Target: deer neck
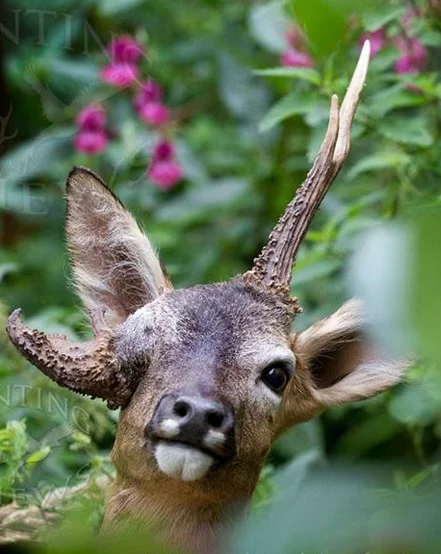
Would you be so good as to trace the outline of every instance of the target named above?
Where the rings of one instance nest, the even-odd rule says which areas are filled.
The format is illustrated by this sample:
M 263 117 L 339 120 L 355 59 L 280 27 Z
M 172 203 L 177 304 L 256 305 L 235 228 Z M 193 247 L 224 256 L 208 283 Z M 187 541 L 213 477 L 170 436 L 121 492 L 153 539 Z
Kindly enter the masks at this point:
M 142 484 L 117 477 L 109 496 L 102 530 L 113 528 L 128 520 L 139 528 L 154 532 L 170 544 L 196 554 L 213 554 L 218 551 L 220 543 L 237 517 L 245 513 L 249 504 L 250 496 L 226 499 L 213 498 L 201 493 L 189 494 L 188 484 L 177 482 L 165 487 L 157 483 Z

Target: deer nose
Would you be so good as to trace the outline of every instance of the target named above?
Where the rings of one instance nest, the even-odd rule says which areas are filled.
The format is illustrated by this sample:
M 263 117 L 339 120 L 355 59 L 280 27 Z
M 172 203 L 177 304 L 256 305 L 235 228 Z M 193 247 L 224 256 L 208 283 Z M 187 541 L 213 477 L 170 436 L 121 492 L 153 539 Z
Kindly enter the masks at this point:
M 158 404 L 149 427 L 154 438 L 187 444 L 222 457 L 231 453 L 234 441 L 234 419 L 232 410 L 226 405 L 216 400 L 200 396 L 180 395 L 165 395 Z
M 204 428 L 208 431 L 211 429 L 218 430 L 223 428 L 225 423 L 230 420 L 227 409 L 221 404 L 214 401 L 201 398 L 182 397 L 178 397 L 175 401 L 172 407 L 172 417 L 181 425 L 185 425 L 189 423 L 193 425 L 195 424 Z

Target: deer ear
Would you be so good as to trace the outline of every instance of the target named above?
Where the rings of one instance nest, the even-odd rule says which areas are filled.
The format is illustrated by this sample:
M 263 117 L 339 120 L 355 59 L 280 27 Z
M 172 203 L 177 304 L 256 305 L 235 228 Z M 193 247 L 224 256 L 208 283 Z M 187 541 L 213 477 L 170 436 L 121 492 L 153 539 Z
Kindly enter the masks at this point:
M 106 311 L 106 319 L 115 324 L 125 320 L 127 316 L 172 287 L 149 241 L 130 214 L 96 174 L 85 168 L 74 168 L 68 177 L 67 186 L 67 236 L 68 246 L 71 253 L 76 287 L 87 309 L 93 313 Z
M 364 333 L 365 322 L 361 302 L 352 299 L 330 316 L 316 323 L 295 337 L 293 347 L 298 363 L 297 372 L 290 388 L 287 392 L 286 407 L 289 424 L 308 419 L 326 407 L 369 398 L 397 384 L 410 364 L 409 360 L 384 358 L 373 346 Z

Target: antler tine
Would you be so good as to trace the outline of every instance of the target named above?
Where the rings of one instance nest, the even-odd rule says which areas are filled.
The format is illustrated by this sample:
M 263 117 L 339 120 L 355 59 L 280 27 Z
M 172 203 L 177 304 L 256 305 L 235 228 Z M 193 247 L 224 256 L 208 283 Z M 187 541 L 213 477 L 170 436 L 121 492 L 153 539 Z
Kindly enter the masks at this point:
M 359 99 L 366 77 L 370 55 L 370 42 L 365 40 L 359 59 L 340 109 L 336 95 L 332 96 L 328 128 L 318 154 L 305 180 L 299 188 L 293 200 L 288 206 L 271 233 L 266 246 L 255 260 L 252 270 L 246 273 L 244 277 L 255 281 L 275 292 L 289 295 L 289 288 L 291 272 L 297 251 L 313 217 L 326 193 L 342 166 L 349 151 L 351 126 Z
M 344 162 L 350 149 L 351 127 L 352 123 L 359 100 L 361 92 L 365 82 L 370 58 L 370 53 L 371 49 L 369 39 L 364 42 L 360 56 L 340 109 L 340 127 L 337 142 L 335 149 L 333 161 L 340 169 Z

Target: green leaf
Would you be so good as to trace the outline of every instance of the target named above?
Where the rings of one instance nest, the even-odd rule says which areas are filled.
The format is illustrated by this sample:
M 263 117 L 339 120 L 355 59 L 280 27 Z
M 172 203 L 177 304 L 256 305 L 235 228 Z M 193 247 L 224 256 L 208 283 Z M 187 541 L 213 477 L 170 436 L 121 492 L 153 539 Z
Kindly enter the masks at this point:
M 354 165 L 349 171 L 347 175 L 348 180 L 351 180 L 363 173 L 385 169 L 395 169 L 406 166 L 411 162 L 411 158 L 406 153 L 395 151 L 383 151 L 365 157 Z
M 388 118 L 378 122 L 377 129 L 385 137 L 398 143 L 427 147 L 433 144 L 434 139 L 427 126 L 427 122 L 421 117 L 415 117 L 411 118 L 403 116 L 402 117 Z
M 345 16 L 335 3 L 328 0 L 287 0 L 285 4 L 307 35 L 312 48 L 317 55 L 322 56 L 328 55 L 335 50 L 346 30 L 346 25 Z
M 425 46 L 440 47 L 441 45 L 441 33 L 438 29 L 430 28 L 426 28 L 422 30 L 420 37 L 422 41 Z
M 58 79 L 79 81 L 82 84 L 90 84 L 97 80 L 98 76 L 98 68 L 96 64 L 89 61 L 79 60 L 73 60 L 66 58 L 60 58 L 56 59 L 51 59 L 50 66 L 51 73 Z
M 267 77 L 278 77 L 296 79 L 303 80 L 312 84 L 319 85 L 321 80 L 320 74 L 317 70 L 310 68 L 302 68 L 280 67 L 276 67 L 278 68 L 273 68 L 257 70 L 253 72 L 256 75 Z
M 122 12 L 133 9 L 141 4 L 145 3 L 145 0 L 101 0 L 98 4 L 98 8 L 100 12 L 104 15 L 109 16 L 119 14 Z
M 317 155 L 323 140 L 326 133 L 327 125 L 327 120 L 323 120 L 319 125 L 313 126 L 310 136 L 307 148 L 307 161 L 311 164 Z M 310 124 L 310 121 L 307 122 Z
M 430 395 L 428 390 L 421 384 L 416 384 L 411 387 L 402 389 L 391 401 L 388 408 L 390 413 L 396 421 L 409 425 L 427 425 L 435 422 L 438 418 L 441 407 L 440 401 Z
M 320 56 L 326 56 L 331 54 L 341 45 L 342 39 L 349 25 L 350 18 L 356 13 L 360 14 L 378 0 L 285 0 L 285 6 L 287 10 L 296 20 L 303 29 L 306 34 L 315 53 Z
M 62 157 L 66 148 L 69 144 L 74 132 L 73 127 L 52 127 L 47 131 L 43 132 L 35 138 L 24 143 L 4 155 L 0 163 L 0 192 L 4 181 L 8 187 L 15 183 L 31 178 L 40 173 L 46 173 L 51 164 L 59 157 Z
M 377 3 L 372 9 L 369 9 L 362 14 L 361 19 L 363 25 L 366 30 L 371 32 L 377 30 L 392 21 L 398 20 L 401 16 L 405 14 L 409 7 L 403 5 L 399 6 L 394 6 L 387 2 Z
M 373 484 L 368 482 L 369 475 L 360 473 L 357 478 L 347 467 L 338 471 L 328 468 L 326 475 L 316 466 L 320 466 L 320 458 L 315 451 L 310 451 L 298 457 L 276 476 L 274 500 L 266 510 L 246 522 L 235 536 L 228 554 L 292 554 L 325 552 L 330 553 L 346 553 L 356 551 L 356 543 L 360 541 L 361 529 L 372 506 Z M 345 525 L 346 521 L 351 521 L 351 526 Z
M 400 84 L 399 84 L 379 92 L 370 97 L 367 102 L 370 115 L 375 118 L 381 119 L 390 112 L 396 109 L 423 105 L 425 101 L 422 96 L 406 89 Z
M 5 263 L 0 264 L 0 283 L 4 278 L 4 277 L 10 273 L 17 271 L 18 267 L 19 267 L 17 263 L 9 262 Z
M 410 319 L 416 331 L 419 342 L 424 352 L 441 365 L 441 344 L 439 333 L 441 326 L 441 258 L 439 246 L 439 238 L 441 234 L 441 207 L 423 208 L 417 213 L 413 223 L 414 229 L 414 253 L 411 263 L 412 274 L 411 279 L 411 304 L 409 313 L 414 315 Z
M 265 4 L 259 4 L 251 7 L 248 23 L 249 31 L 253 38 L 264 48 L 275 53 L 278 53 L 285 49 L 287 45 L 284 37 L 284 33 L 289 22 L 283 10 L 282 1 L 276 1 Z
M 319 422 L 316 420 L 312 420 L 295 426 L 282 435 L 277 441 L 273 447 L 277 454 L 281 455 L 287 458 L 293 458 L 298 455 L 308 451 L 315 451 L 320 453 L 324 453 L 324 443 L 322 431 Z
M 339 269 L 341 265 L 341 261 L 334 259 L 320 259 L 307 264 L 299 262 L 296 268 L 295 274 L 293 274 L 293 282 L 296 287 L 314 280 L 329 277 Z
M 195 187 L 186 191 L 182 196 L 170 201 L 157 211 L 157 217 L 159 221 L 172 221 L 176 224 L 176 221 L 184 221 L 191 222 L 207 215 L 210 210 L 218 213 L 220 210 L 229 208 L 236 203 L 243 199 L 249 191 L 249 182 L 243 179 L 231 178 L 226 178 L 206 183 L 201 187 Z
M 71 438 L 73 442 L 70 445 L 70 450 L 75 451 L 81 450 L 86 448 L 90 446 L 92 442 L 90 436 L 89 436 L 84 433 L 78 431 L 73 433 L 72 432 Z
M 257 80 L 248 67 L 243 65 L 238 62 L 231 56 L 224 54 L 219 57 L 219 93 L 224 103 L 233 114 L 237 116 L 244 117 L 252 121 L 259 120 L 268 108 L 270 104 L 270 96 L 266 84 L 262 81 Z
M 345 456 L 355 458 L 362 455 L 367 452 L 376 447 L 391 440 L 397 433 L 399 429 L 398 423 L 393 419 L 384 410 L 380 410 L 379 412 L 350 427 L 338 441 L 337 446 L 337 450 L 341 456 Z
M 323 99 L 316 94 L 309 92 L 294 92 L 287 95 L 274 105 L 264 117 L 260 123 L 258 131 L 263 132 L 267 131 L 273 127 L 278 123 L 291 116 L 307 114 L 311 109 L 316 109 L 319 103 L 323 105 Z
M 33 466 L 45 459 L 49 454 L 51 450 L 49 446 L 45 446 L 47 447 L 42 447 L 41 449 L 37 450 L 27 457 L 26 462 L 26 464 L 29 468 L 29 466 Z
M 408 267 L 406 261 L 410 247 L 407 229 L 395 222 L 390 224 L 376 225 L 367 232 L 353 254 L 349 269 L 348 279 L 354 295 L 362 299 L 368 321 L 367 330 L 370 337 L 379 348 L 383 352 L 392 358 L 402 356 L 410 347 L 411 339 L 406 319 L 407 313 L 407 300 L 409 296 L 408 283 Z
M 400 51 L 396 48 L 392 46 L 384 46 L 371 60 L 369 66 L 369 73 L 380 73 L 389 68 L 401 55 Z

